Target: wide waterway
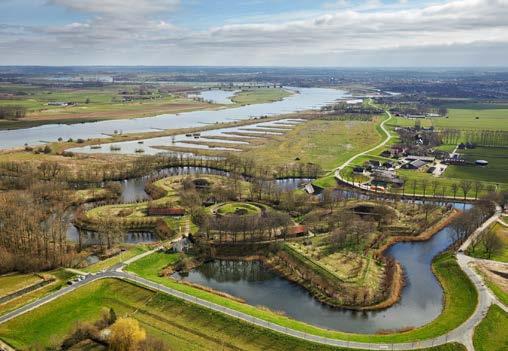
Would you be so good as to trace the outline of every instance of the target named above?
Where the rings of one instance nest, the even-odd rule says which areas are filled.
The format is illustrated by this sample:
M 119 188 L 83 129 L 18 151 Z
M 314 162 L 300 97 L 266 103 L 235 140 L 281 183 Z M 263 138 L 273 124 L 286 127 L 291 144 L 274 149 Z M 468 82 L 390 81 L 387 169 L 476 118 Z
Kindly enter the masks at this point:
M 279 276 L 257 261 L 251 262 L 220 260 L 207 263 L 190 272 L 186 280 L 237 296 L 254 306 L 265 306 L 273 310 L 280 311 L 295 319 L 324 328 L 359 333 L 374 333 L 386 330 L 393 330 L 421 326 L 435 319 L 442 312 L 443 291 L 431 269 L 431 264 L 434 257 L 448 247 L 452 242 L 452 230 L 447 226 L 426 242 L 413 242 L 395 244 L 386 252 L 402 264 L 406 278 L 406 285 L 403 289 L 400 301 L 393 306 L 382 311 L 368 312 L 356 312 L 328 307 L 315 299 L 303 288 Z M 462 210 L 470 205 L 456 204 Z M 181 278 L 176 273 L 175 278 Z
M 59 138 L 66 140 L 70 138 L 77 139 L 100 138 L 117 133 L 149 132 L 159 130 L 196 127 L 202 127 L 206 125 L 264 116 L 277 115 L 311 109 L 317 109 L 347 95 L 344 91 L 332 89 L 314 88 L 288 88 L 299 92 L 280 101 L 214 110 L 197 111 L 174 114 L 167 114 L 151 117 L 103 121 L 68 125 L 64 124 L 51 124 L 30 128 L 0 131 L 0 148 L 6 148 L 21 147 L 25 144 L 34 145 L 55 141 Z

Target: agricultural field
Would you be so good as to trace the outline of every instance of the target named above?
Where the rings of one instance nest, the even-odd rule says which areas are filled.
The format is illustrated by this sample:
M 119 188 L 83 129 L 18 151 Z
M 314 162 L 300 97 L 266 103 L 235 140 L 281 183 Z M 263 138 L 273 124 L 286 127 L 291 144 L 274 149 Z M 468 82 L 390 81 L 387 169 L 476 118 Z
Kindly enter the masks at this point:
M 490 308 L 485 318 L 476 328 L 474 333 L 473 342 L 476 351 L 500 351 L 508 349 L 508 330 L 506 327 L 508 324 L 508 314 L 497 305 L 490 306 Z
M 485 160 L 489 162 L 488 166 L 484 167 L 479 167 L 474 165 L 458 166 L 450 165 L 445 172 L 443 176 L 450 178 L 467 179 L 495 183 L 505 183 L 503 186 L 508 187 L 508 181 L 507 177 L 508 171 L 508 148 L 477 147 L 473 149 L 459 150 L 457 152 L 462 155 L 465 160 L 473 163 L 477 160 Z
M 355 154 L 378 143 L 382 139 L 375 129 L 375 122 L 341 121 L 329 121 L 315 119 L 297 126 L 283 135 L 272 137 L 264 144 L 242 153 L 246 157 L 250 157 L 262 164 L 273 166 L 280 166 L 291 163 L 315 163 L 319 165 L 325 170 L 332 170 Z
M 508 110 L 506 107 L 502 108 L 487 108 L 483 109 L 479 108 L 472 109 L 467 106 L 464 108 L 452 108 L 448 109 L 448 118 L 444 118 L 440 117 L 436 118 L 432 118 L 432 125 L 436 128 L 475 129 L 498 130 L 508 131 Z
M 442 129 L 446 128 L 464 130 L 497 130 L 508 131 L 508 105 L 483 104 L 475 106 L 457 104 L 448 109 L 448 117 L 432 117 L 415 119 L 400 117 L 394 117 L 394 120 L 390 122 L 390 125 L 404 127 L 411 127 L 418 123 L 423 127 L 427 128 L 432 126 L 437 129 Z

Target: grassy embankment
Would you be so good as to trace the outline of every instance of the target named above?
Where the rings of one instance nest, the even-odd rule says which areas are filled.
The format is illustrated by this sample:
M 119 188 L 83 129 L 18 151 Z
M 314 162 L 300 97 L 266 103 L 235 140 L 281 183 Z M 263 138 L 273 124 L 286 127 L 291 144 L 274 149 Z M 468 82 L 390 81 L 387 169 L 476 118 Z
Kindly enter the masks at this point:
M 261 212 L 261 207 L 255 204 L 248 203 L 232 202 L 221 204 L 217 206 L 212 206 L 211 210 L 216 210 L 217 213 L 225 215 L 237 213 L 241 211 L 248 215 L 256 214 Z M 265 206 L 262 207 L 265 208 Z
M 37 283 L 42 281 L 42 278 L 40 276 L 33 274 L 19 274 L 15 273 L 15 274 L 0 275 L 0 296 L 3 296 L 19 290 Z
M 0 315 L 18 308 L 62 287 L 70 279 L 75 275 L 62 269 L 52 271 L 44 273 L 52 276 L 57 280 L 43 287 L 0 305 Z M 31 275 L 18 274 L 14 274 L 8 277 L 5 276 L 0 278 L 0 285 L 3 291 L 2 295 L 17 290 L 22 285 L 31 281 Z
M 172 349 L 183 350 L 258 350 L 262 349 L 279 350 L 342 350 L 338 348 L 334 348 L 307 342 L 262 329 L 223 315 L 182 301 L 172 297 L 117 280 L 103 280 L 86 286 L 0 326 L 0 334 L 3 340 L 18 348 L 33 347 L 39 345 L 45 347 L 58 345 L 62 340 L 74 327 L 77 321 L 96 321 L 105 309 L 113 308 L 119 316 L 129 315 L 139 321 L 149 334 L 162 340 Z M 426 351 L 464 351 L 463 345 L 450 344 L 433 348 Z
M 489 310 L 486 316 L 478 326 L 476 327 L 473 338 L 473 343 L 476 351 L 500 351 L 508 349 L 508 328 L 505 327 L 508 325 L 508 314 L 496 305 L 492 305 Z
M 142 245 L 137 245 L 124 251 L 119 254 L 104 260 L 98 262 L 88 266 L 82 270 L 85 272 L 95 273 L 105 269 L 107 269 L 115 265 L 125 261 L 131 258 L 141 254 L 149 250 L 149 247 Z
M 212 293 L 189 286 L 167 278 L 158 276 L 159 271 L 174 260 L 170 255 L 164 260 L 165 254 L 159 253 L 151 257 L 142 259 L 129 266 L 128 270 L 146 278 L 175 289 L 254 316 L 277 324 L 317 335 L 352 341 L 379 342 L 400 342 L 415 341 L 442 335 L 463 323 L 474 311 L 477 301 L 477 293 L 473 285 L 462 271 L 451 254 L 447 253 L 436 258 L 433 264 L 433 268 L 445 291 L 445 304 L 443 312 L 437 319 L 425 326 L 404 332 L 384 335 L 369 335 L 353 334 L 336 331 L 326 330 L 268 311 L 222 297 Z

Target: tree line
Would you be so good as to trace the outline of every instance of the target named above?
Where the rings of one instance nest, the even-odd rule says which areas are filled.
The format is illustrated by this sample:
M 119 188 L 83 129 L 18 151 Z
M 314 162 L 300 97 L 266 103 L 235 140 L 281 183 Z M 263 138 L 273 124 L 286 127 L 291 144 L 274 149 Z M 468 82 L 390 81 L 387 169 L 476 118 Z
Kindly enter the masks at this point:
M 25 117 L 27 112 L 27 108 L 23 106 L 19 105 L 0 105 L 0 119 L 5 120 L 13 120 Z
M 441 129 L 437 132 L 442 140 L 445 144 L 458 144 L 462 142 L 467 142 L 476 144 L 480 146 L 488 146 L 503 147 L 508 146 L 508 132 L 500 130 L 464 130 L 449 128 Z

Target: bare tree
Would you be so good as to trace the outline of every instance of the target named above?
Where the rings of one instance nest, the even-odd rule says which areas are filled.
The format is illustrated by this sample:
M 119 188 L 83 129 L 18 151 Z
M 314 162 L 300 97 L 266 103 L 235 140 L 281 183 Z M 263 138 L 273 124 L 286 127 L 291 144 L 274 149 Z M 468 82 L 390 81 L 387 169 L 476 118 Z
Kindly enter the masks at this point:
M 484 189 L 484 185 L 483 183 L 479 181 L 475 181 L 474 184 L 475 195 L 475 199 L 478 199 L 478 194 Z
M 461 190 L 462 190 L 464 196 L 464 200 L 466 200 L 467 196 L 467 195 L 471 189 L 473 185 L 473 183 L 469 180 L 462 180 L 459 185 Z
M 500 238 L 496 235 L 496 234 L 492 227 L 487 233 L 483 235 L 482 242 L 485 249 L 485 253 L 487 254 L 489 260 L 491 258 L 493 254 L 500 250 L 502 248 L 503 244 Z

